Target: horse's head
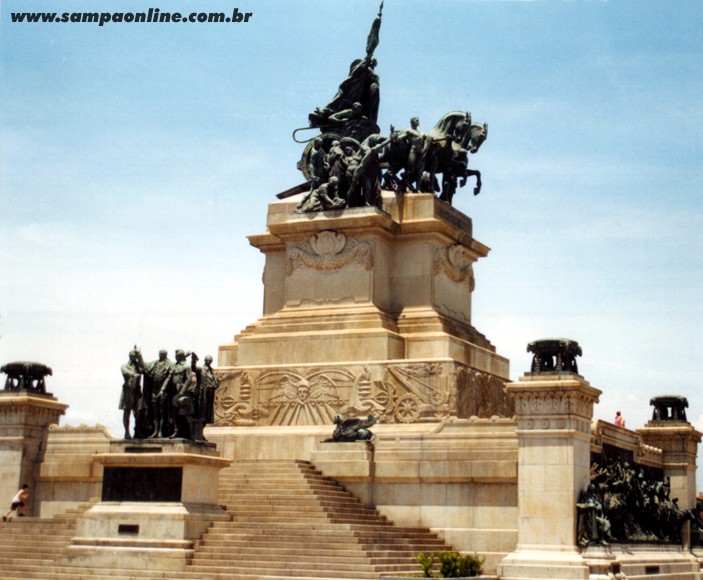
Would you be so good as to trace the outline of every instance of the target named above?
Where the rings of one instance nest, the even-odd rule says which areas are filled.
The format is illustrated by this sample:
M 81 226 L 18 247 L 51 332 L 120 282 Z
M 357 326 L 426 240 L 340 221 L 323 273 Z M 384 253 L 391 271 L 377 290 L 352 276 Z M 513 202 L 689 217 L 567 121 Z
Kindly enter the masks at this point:
M 455 139 L 457 133 L 462 133 L 462 127 L 468 128 L 471 123 L 471 116 L 469 112 L 454 111 L 445 114 L 427 134 L 430 137 L 434 140 L 449 138 Z
M 472 124 L 468 134 L 469 136 L 467 147 L 470 153 L 475 154 L 479 149 L 487 137 L 487 124 Z

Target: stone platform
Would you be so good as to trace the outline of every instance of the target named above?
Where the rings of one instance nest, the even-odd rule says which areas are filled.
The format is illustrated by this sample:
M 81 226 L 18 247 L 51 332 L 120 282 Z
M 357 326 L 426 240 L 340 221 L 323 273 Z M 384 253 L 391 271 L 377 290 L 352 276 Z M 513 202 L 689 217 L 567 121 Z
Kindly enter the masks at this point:
M 266 233 L 250 237 L 250 242 L 265 254 L 263 317 L 236 336 L 234 342 L 220 346 L 218 375 L 221 381 L 216 407 L 216 426 L 273 425 L 283 426 L 330 424 L 336 413 L 358 416 L 372 414 L 389 423 L 435 422 L 447 417 L 512 416 L 512 406 L 502 387 L 508 376 L 508 363 L 471 323 L 471 296 L 475 285 L 473 264 L 490 250 L 472 237 L 471 219 L 429 194 L 397 195 L 384 191 L 382 210 L 375 207 L 301 215 L 295 212 L 298 196 L 270 204 Z
M 230 521 L 230 517 L 218 503 L 218 471 L 231 463 L 220 457 L 214 444 L 174 439 L 151 439 L 147 440 L 119 440 L 111 442 L 110 452 L 96 455 L 94 460 L 103 465 L 102 497 L 100 502 L 88 509 L 77 522 L 76 535 L 65 552 L 64 563 L 73 566 L 107 566 L 117 568 L 133 568 L 143 561 L 145 568 L 161 570 L 181 570 L 193 553 L 194 544 L 215 521 Z

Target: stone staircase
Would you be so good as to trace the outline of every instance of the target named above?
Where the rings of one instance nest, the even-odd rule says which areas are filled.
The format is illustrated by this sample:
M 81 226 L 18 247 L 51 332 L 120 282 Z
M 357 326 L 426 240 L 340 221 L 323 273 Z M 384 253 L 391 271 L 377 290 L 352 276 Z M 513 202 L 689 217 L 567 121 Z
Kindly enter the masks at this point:
M 196 545 L 193 558 L 183 571 L 122 570 L 110 568 L 81 568 L 56 564 L 74 534 L 77 517 L 92 504 L 88 504 L 54 518 L 18 518 L 0 527 L 0 579 L 5 580 L 154 580 L 159 579 L 182 580 L 378 580 L 381 576 L 419 572 L 416 554 L 423 551 L 450 550 L 450 546 L 426 529 L 398 527 L 374 510 L 368 508 L 333 480 L 325 477 L 306 461 L 238 461 L 220 472 L 219 501 L 232 516 L 232 521 L 215 522 Z
M 21 580 L 41 578 L 52 579 L 57 577 L 54 573 L 53 565 L 56 557 L 62 554 L 64 549 L 70 544 L 75 532 L 77 518 L 93 504 L 89 502 L 51 518 L 14 517 L 8 522 L 0 522 L 0 577 L 4 580 Z
M 204 536 L 182 578 L 228 578 L 233 580 L 324 578 L 366 580 L 378 580 L 381 575 L 419 572 L 416 553 L 423 551 L 447 550 L 451 548 L 427 529 L 397 527 L 377 512 L 368 508 L 333 480 L 325 477 L 306 461 L 240 461 L 220 472 L 220 501 L 234 517 L 233 521 L 215 523 Z

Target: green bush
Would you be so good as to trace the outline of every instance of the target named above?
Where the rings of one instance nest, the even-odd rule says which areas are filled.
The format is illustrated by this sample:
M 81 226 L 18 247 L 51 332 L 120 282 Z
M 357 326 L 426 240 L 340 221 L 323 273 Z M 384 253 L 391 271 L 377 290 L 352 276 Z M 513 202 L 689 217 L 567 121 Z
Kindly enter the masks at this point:
M 428 553 L 418 553 L 417 556 L 421 569 L 425 577 L 432 577 L 432 571 L 436 558 L 434 554 Z
M 441 551 L 434 553 L 423 553 L 416 555 L 425 577 L 433 577 L 433 568 L 436 561 L 439 560 L 439 578 L 473 577 L 481 575 L 483 571 L 482 565 L 485 559 L 480 557 L 476 554 L 463 556 L 455 552 L 448 552 Z

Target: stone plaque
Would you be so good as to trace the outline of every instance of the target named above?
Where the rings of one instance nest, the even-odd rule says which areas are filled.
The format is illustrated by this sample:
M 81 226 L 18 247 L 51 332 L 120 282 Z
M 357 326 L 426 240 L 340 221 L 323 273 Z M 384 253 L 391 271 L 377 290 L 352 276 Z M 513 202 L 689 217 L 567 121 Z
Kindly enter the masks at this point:
M 181 496 L 183 473 L 182 468 L 166 468 L 144 467 L 135 468 L 125 467 L 105 467 L 103 480 L 102 497 L 102 502 L 181 502 Z

